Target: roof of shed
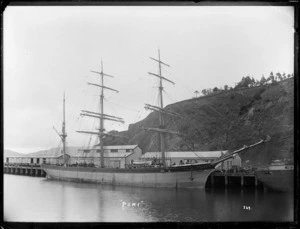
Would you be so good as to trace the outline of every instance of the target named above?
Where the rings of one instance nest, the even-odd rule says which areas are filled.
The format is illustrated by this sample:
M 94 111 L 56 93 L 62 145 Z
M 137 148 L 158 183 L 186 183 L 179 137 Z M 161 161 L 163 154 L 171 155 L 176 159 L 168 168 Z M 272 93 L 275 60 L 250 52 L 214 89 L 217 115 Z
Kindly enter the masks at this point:
M 134 149 L 139 146 L 137 145 L 116 145 L 114 146 L 104 146 L 104 149 Z M 96 145 L 96 146 L 100 146 L 98 145 L 100 144 Z
M 181 152 L 166 152 L 165 154 L 166 158 L 217 158 L 221 156 L 223 152 L 223 154 L 227 153 L 227 151 L 185 151 Z M 151 158 L 155 157 L 157 158 L 161 157 L 161 153 L 159 152 L 148 152 L 141 156 L 143 157 L 140 158 Z
M 75 153 L 70 156 L 72 157 L 100 157 L 100 153 L 95 150 L 97 149 L 91 149 L 90 152 L 86 153 L 85 154 L 83 150 L 79 150 Z M 104 157 L 117 158 L 121 158 L 126 157 L 134 153 L 132 152 L 117 152 L 113 153 L 109 152 L 104 152 Z
M 62 156 L 64 155 L 60 152 L 56 153 L 46 152 L 39 152 L 39 154 L 34 154 L 32 155 L 28 154 L 13 156 L 8 156 L 8 158 L 57 158 Z M 66 154 L 66 156 L 71 156 L 68 154 Z

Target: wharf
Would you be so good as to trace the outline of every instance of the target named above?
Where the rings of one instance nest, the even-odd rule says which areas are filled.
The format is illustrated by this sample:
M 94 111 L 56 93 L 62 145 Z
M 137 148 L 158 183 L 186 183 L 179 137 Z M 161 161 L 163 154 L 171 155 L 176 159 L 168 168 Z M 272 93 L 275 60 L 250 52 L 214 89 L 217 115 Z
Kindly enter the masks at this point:
M 253 172 L 213 172 L 209 177 L 207 181 L 207 186 L 210 187 L 257 187 L 261 187 L 262 183 L 258 180 L 256 174 Z
M 10 174 L 21 175 L 30 176 L 41 177 L 45 177 L 46 175 L 46 173 L 42 170 L 40 165 L 24 164 L 17 164 L 5 163 L 4 166 L 4 174 Z

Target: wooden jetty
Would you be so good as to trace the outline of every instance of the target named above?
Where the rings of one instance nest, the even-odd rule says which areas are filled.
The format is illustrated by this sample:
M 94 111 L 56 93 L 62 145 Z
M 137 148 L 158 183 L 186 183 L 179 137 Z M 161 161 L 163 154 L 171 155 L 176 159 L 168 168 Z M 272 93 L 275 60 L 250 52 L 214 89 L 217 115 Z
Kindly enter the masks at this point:
M 262 187 L 262 183 L 258 181 L 256 174 L 253 172 L 213 172 L 209 177 L 207 181 L 207 187 L 258 187 Z
M 15 164 L 5 163 L 4 166 L 4 174 L 8 174 L 21 175 L 39 177 L 45 177 L 46 175 L 46 173 L 42 170 L 40 165 L 24 164 Z

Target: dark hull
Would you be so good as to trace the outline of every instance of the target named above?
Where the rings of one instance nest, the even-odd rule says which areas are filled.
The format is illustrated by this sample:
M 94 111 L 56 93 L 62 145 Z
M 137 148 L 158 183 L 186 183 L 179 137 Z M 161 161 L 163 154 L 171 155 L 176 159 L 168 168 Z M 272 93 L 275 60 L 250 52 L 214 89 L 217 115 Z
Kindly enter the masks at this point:
M 161 168 L 151 168 L 129 169 L 98 168 L 86 167 L 68 167 L 48 165 L 42 165 L 42 169 L 46 172 L 47 178 L 52 179 L 68 181 L 97 183 L 126 186 L 146 187 L 165 188 L 205 188 L 207 179 L 208 177 L 214 169 L 212 166 L 205 165 L 192 167 L 178 167 L 170 168 L 165 170 Z
M 258 180 L 262 182 L 267 189 L 275 191 L 284 192 L 292 192 L 294 189 L 294 170 L 262 170 L 256 172 Z

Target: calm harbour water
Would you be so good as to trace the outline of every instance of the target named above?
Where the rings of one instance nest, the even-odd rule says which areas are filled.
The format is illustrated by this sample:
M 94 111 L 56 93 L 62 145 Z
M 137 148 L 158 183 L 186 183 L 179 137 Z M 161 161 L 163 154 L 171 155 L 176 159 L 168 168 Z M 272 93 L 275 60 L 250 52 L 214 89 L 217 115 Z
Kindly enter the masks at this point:
M 293 221 L 294 209 L 294 202 L 292 194 L 273 193 L 261 190 L 234 190 L 230 189 L 224 190 L 184 190 L 141 188 L 117 187 L 95 184 L 65 182 L 48 180 L 44 178 L 30 177 L 4 174 L 4 220 L 18 222 L 169 222 L 221 222 L 228 221 L 232 222 L 253 221 L 274 221 L 278 222 L 287 221 Z

